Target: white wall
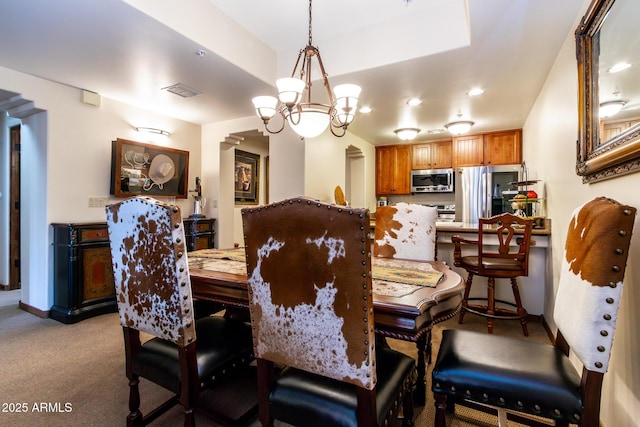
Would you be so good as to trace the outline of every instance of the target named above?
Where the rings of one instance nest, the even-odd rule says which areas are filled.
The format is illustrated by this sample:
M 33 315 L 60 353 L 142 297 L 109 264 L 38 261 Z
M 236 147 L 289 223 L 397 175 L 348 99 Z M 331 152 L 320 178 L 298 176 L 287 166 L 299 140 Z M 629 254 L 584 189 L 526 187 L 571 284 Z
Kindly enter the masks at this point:
M 577 73 L 574 36 L 572 31 L 566 40 L 542 91 L 525 124 L 523 133 L 524 156 L 530 169 L 545 182 L 548 214 L 553 221 L 551 258 L 552 278 L 548 283 L 545 317 L 552 326 L 552 309 L 570 215 L 575 207 L 598 196 L 608 196 L 620 202 L 640 208 L 640 193 L 637 189 L 640 178 L 640 173 L 633 174 L 593 184 L 582 184 L 581 179 L 575 173 L 578 108 L 577 110 Z M 637 285 L 640 281 L 640 219 L 636 217 L 635 232 L 631 244 L 625 279 L 625 286 L 621 303 L 609 372 L 605 376 L 602 396 L 601 413 L 602 425 L 606 427 L 640 426 L 640 358 L 636 357 L 640 349 L 640 313 L 637 309 L 640 304 L 640 290 Z M 583 13 L 591 1 L 584 0 Z
M 241 221 L 235 206 L 234 187 L 234 178 L 235 146 L 222 143 L 229 134 L 258 129 L 263 132 L 264 126 L 257 116 L 251 116 L 234 120 L 205 125 L 202 129 L 202 158 L 203 194 L 209 201 L 204 211 L 207 216 L 217 218 L 216 248 L 230 248 L 235 243 L 243 244 L 241 237 Z M 269 137 L 270 176 L 269 180 L 271 202 L 304 194 L 304 144 L 287 127 L 283 132 Z M 238 148 L 242 150 L 242 143 Z
M 354 173 L 363 173 L 365 177 L 363 194 L 355 199 L 364 199 L 363 205 L 354 207 L 364 207 L 374 211 L 376 206 L 375 187 L 375 147 L 368 142 L 348 132 L 343 138 L 334 137 L 329 130 L 315 138 L 305 140 L 305 167 L 304 172 L 305 180 L 304 194 L 326 202 L 334 203 L 334 191 L 336 186 L 341 186 L 344 191 L 352 186 L 351 177 L 346 178 L 347 162 L 347 148 L 350 146 L 358 148 L 364 156 L 364 163 L 363 167 L 354 168 Z M 346 194 L 348 202 L 350 194 Z
M 109 197 L 111 161 L 111 141 L 120 138 L 149 142 L 134 131 L 133 126 L 146 126 L 166 129 L 172 133 L 164 142 L 167 146 L 190 151 L 189 184 L 192 188 L 194 177 L 200 173 L 200 126 L 139 109 L 103 97 L 100 108 L 82 103 L 82 90 L 58 84 L 0 67 L 0 84 L 3 89 L 21 94 L 23 98 L 34 101 L 36 107 L 47 111 L 24 119 L 22 129 L 22 203 L 21 207 L 22 255 L 21 273 L 22 277 L 22 302 L 39 310 L 48 311 L 53 303 L 50 263 L 50 242 L 49 224 L 55 222 L 105 221 L 104 208 L 88 208 L 88 198 L 92 196 Z M 190 214 L 192 207 L 188 199 L 178 200 L 184 215 Z

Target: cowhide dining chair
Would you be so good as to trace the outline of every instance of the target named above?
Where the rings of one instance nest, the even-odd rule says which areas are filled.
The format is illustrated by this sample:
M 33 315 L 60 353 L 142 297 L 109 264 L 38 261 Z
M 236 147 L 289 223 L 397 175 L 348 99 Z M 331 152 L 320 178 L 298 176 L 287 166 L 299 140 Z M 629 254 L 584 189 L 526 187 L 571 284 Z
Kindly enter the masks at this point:
M 184 408 L 184 426 L 195 426 L 194 409 L 201 409 L 200 391 L 216 384 L 218 380 L 244 367 L 253 360 L 251 329 L 248 323 L 217 316 L 208 316 L 197 320 L 194 315 L 184 233 L 179 206 L 166 204 L 148 197 L 134 197 L 106 207 L 118 309 L 124 334 L 126 375 L 130 386 L 128 426 L 139 426 L 148 424 L 179 402 Z M 145 416 L 140 412 L 139 378 L 144 378 L 175 393 L 169 400 Z M 235 421 L 223 415 L 203 410 L 204 414 L 224 425 L 231 425 Z M 240 424 L 257 413 L 255 405 L 249 412 L 237 420 Z M 142 343 L 140 333 L 150 334 L 152 338 Z
M 436 228 L 437 208 L 435 207 L 401 202 L 390 205 L 377 207 L 375 217 L 374 246 L 374 257 L 395 258 L 424 261 L 431 261 L 436 260 Z
M 598 427 L 602 382 L 609 363 L 636 209 L 605 198 L 597 198 L 578 208 L 572 215 L 566 240 L 554 310 L 554 320 L 558 328 L 554 345 L 528 341 L 520 338 L 500 336 L 462 330 L 444 330 L 439 353 L 431 376 L 436 408 L 435 426 L 444 427 L 447 409 L 452 413 L 454 404 L 491 406 L 498 414 L 500 426 L 506 426 L 507 418 L 531 425 L 547 425 L 522 417 L 527 414 L 545 418 L 560 426 L 577 424 L 588 427 Z M 570 352 L 580 359 L 582 372 L 577 371 L 569 357 Z
M 403 425 L 408 426 L 413 424 L 412 388 L 416 377 L 415 359 L 388 348 L 375 346 L 369 227 L 369 211 L 324 203 L 301 197 L 282 201 L 266 206 L 241 209 L 246 247 L 251 319 L 255 355 L 258 367 L 259 401 L 259 419 L 263 426 L 272 426 L 275 419 L 292 425 L 310 427 L 341 426 L 393 426 L 401 409 L 404 416 Z

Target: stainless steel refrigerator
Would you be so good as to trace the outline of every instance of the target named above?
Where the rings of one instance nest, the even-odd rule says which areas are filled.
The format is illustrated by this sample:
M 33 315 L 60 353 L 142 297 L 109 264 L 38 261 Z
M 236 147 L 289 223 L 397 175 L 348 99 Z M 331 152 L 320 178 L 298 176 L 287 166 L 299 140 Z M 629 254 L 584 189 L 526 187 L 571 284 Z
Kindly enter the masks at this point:
M 517 186 L 509 183 L 518 182 L 521 169 L 521 165 L 503 165 L 497 166 L 462 167 L 456 170 L 455 196 L 456 206 L 460 207 L 455 219 L 466 223 L 477 224 L 480 217 L 488 217 L 505 212 L 511 212 L 509 200 L 518 192 Z

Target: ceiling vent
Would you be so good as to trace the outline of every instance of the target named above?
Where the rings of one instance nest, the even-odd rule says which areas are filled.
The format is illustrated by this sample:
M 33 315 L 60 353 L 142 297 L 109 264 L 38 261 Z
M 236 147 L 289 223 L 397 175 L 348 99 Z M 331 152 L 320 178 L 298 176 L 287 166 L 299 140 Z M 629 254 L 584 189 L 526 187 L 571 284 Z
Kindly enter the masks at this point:
M 201 92 L 186 85 L 181 83 L 176 84 L 162 88 L 162 89 L 180 96 L 184 98 L 188 98 L 201 94 Z

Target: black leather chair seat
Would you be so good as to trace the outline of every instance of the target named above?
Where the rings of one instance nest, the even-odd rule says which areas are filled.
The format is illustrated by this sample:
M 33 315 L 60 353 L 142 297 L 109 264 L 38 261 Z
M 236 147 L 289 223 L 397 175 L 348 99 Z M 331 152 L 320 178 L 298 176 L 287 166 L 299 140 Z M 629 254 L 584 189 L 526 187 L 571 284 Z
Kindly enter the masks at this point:
M 522 271 L 522 263 L 515 259 L 506 259 L 483 257 L 483 265 L 485 269 L 492 270 L 505 270 Z M 467 266 L 473 268 L 477 270 L 478 266 L 478 256 L 463 256 L 462 259 L 463 267 Z
M 272 416 L 289 424 L 310 427 L 357 427 L 356 412 L 357 403 L 356 386 L 292 368 L 285 368 L 277 380 L 276 386 L 270 395 L 270 405 Z M 392 349 L 378 347 L 376 355 L 377 376 L 378 380 L 376 392 L 378 425 L 383 426 L 386 417 L 394 407 L 402 404 L 402 396 L 400 392 L 403 386 L 402 378 L 415 369 L 415 360 Z M 413 382 L 416 377 L 409 375 L 409 380 Z
M 253 348 L 249 324 L 241 321 L 215 316 L 201 318 L 196 321 L 197 353 L 198 374 L 202 382 L 208 382 L 213 378 L 225 373 L 232 368 L 231 362 L 240 358 L 247 361 L 251 361 Z M 139 355 L 136 361 L 142 376 L 176 393 L 179 391 L 180 383 L 178 352 L 177 345 L 162 339 L 154 338 L 143 344 Z
M 534 414 L 556 420 L 562 420 L 572 423 L 579 423 L 579 415 L 574 416 L 581 413 L 582 402 L 579 390 L 581 378 L 569 360 L 553 346 L 510 337 L 498 336 L 463 330 L 444 330 L 437 360 L 432 373 L 432 388 L 435 393 L 447 394 L 448 398 L 457 401 L 467 398 L 490 405 L 520 411 L 524 408 Z

